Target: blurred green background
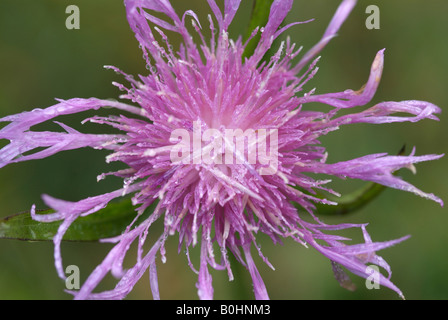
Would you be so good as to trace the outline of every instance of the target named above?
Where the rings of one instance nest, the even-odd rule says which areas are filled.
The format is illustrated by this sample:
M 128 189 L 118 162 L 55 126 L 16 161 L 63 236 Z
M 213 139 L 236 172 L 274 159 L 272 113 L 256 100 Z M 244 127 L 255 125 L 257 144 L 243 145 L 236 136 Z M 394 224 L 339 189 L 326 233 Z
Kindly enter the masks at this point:
M 127 23 L 122 0 L 0 0 L 0 117 L 54 104 L 54 98 L 90 97 L 117 98 L 120 93 L 110 82 L 123 80 L 114 73 L 103 69 L 103 65 L 115 65 L 134 75 L 147 73 L 135 38 Z M 332 92 L 359 88 L 366 82 L 371 63 L 377 51 L 386 47 L 385 68 L 381 84 L 372 104 L 383 101 L 417 99 L 430 101 L 445 109 L 448 101 L 447 79 L 448 63 L 448 2 L 444 0 L 403 0 L 375 1 L 360 1 L 338 35 L 322 53 L 319 73 L 306 88 L 317 87 L 318 92 Z M 408 299 L 448 299 L 447 210 L 417 196 L 394 190 L 386 190 L 376 201 L 360 211 L 345 217 L 322 217 L 326 223 L 354 222 L 359 223 L 369 222 L 368 230 L 375 241 L 384 241 L 411 234 L 408 241 L 380 253 L 390 264 L 394 273 L 392 279 Z M 29 209 L 32 204 L 43 207 L 40 197 L 43 193 L 73 201 L 119 188 L 121 181 L 110 179 L 97 183 L 96 175 L 115 168 L 104 163 L 105 153 L 92 150 L 77 150 L 59 154 L 48 159 L 11 165 L 0 170 L 0 189 L 1 217 Z M 256 260 L 272 299 L 396 299 L 397 295 L 389 289 L 366 290 L 363 279 L 351 276 L 359 290 L 350 293 L 339 286 L 333 276 L 328 259 L 289 240 L 282 245 L 273 245 L 269 239 L 261 237 L 262 250 L 276 268 L 275 272 L 267 268 L 260 259 Z M 427 120 L 415 124 L 407 123 L 376 126 L 364 124 L 347 126 L 321 140 L 329 152 L 329 161 L 334 162 L 379 152 L 397 153 L 405 143 L 409 149 L 416 145 L 418 154 L 445 153 L 447 149 L 448 114 L 444 111 L 439 122 Z M 36 243 L 2 240 L 0 244 L 0 299 L 70 299 L 54 269 L 52 243 Z M 296 0 L 288 18 L 289 22 L 316 18 L 315 22 L 291 28 L 287 33 L 292 39 L 307 50 L 320 39 L 339 2 L 332 0 Z M 197 277 L 189 268 L 184 254 L 177 255 L 177 239 L 173 236 L 167 244 L 167 263 L 158 265 L 160 290 L 162 299 L 197 299 L 195 284 Z M 404 171 L 400 175 L 426 192 L 434 193 L 447 202 L 447 157 L 441 160 L 417 165 L 417 175 Z M 63 248 L 64 265 L 74 264 L 79 265 L 83 281 L 111 248 L 109 244 L 85 243 L 64 243 Z M 250 292 L 251 286 L 248 276 L 238 276 L 236 281 L 229 283 L 225 272 L 213 272 L 216 299 L 233 299 L 241 286 Z M 204 0 L 180 1 L 171 1 L 178 13 L 190 8 L 199 13 L 204 27 L 208 25 L 205 19 L 209 9 Z M 245 0 L 230 31 L 233 38 L 245 29 L 252 1 Z M 366 6 L 377 4 L 381 11 L 381 30 L 366 30 Z M 67 30 L 65 8 L 72 4 L 78 5 L 81 13 L 81 30 Z M 134 299 L 152 299 L 146 275 L 127 298 Z M 99 132 L 103 129 L 87 124 L 82 126 L 78 123 L 90 114 L 61 118 L 83 132 Z M 364 184 L 357 181 L 334 181 L 334 187 L 343 192 L 348 192 Z M 108 276 L 101 288 L 112 288 L 115 280 Z M 353 237 L 360 240 L 359 231 Z

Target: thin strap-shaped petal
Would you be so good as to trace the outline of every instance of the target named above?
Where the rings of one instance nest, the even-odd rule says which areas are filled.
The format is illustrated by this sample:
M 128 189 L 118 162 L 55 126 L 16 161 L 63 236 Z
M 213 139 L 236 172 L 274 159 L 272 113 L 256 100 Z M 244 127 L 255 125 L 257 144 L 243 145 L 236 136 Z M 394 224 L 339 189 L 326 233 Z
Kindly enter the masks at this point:
M 9 139 L 11 142 L 0 150 L 0 168 L 12 163 L 45 158 L 60 152 L 70 150 L 88 147 L 99 149 L 107 149 L 112 150 L 117 149 L 120 143 L 127 141 L 126 136 L 122 135 L 100 135 L 76 133 L 48 132 L 27 132 L 16 135 L 12 134 L 0 135 L 0 138 Z M 24 155 L 24 153 L 29 152 L 42 147 L 46 149 L 30 154 Z
M 113 249 L 109 251 L 105 259 L 97 266 L 84 283 L 79 291 L 75 293 L 75 299 L 82 300 L 88 299 L 92 292 L 112 268 L 116 260 L 121 260 L 123 255 L 125 255 L 130 245 L 138 236 L 141 231 L 141 228 L 136 228 L 129 232 L 123 234 L 119 243 L 115 245 Z
M 149 268 L 149 275 L 151 291 L 153 296 L 154 301 L 155 300 L 160 300 L 160 295 L 158 283 L 158 279 L 156 263 L 154 260 L 150 265 Z
M 249 242 L 249 244 L 242 246 L 244 251 L 247 264 L 247 267 L 252 279 L 255 297 L 255 299 L 260 300 L 269 300 L 269 295 L 268 295 L 266 287 L 262 278 L 254 262 L 250 252 L 250 248 L 251 244 Z
M 144 57 L 150 65 L 147 49 L 152 57 L 156 62 L 157 68 L 162 75 L 164 79 L 170 79 L 172 70 L 163 57 L 166 53 L 165 49 L 161 48 L 153 34 L 152 30 L 147 21 L 148 20 L 155 24 L 156 26 L 179 33 L 183 38 L 184 43 L 188 48 L 188 54 L 195 60 L 199 62 L 201 58 L 192 38 L 184 24 L 185 14 L 181 20 L 173 8 L 168 0 L 125 0 L 128 21 L 144 53 Z M 145 10 L 152 10 L 166 15 L 174 24 L 169 23 L 150 14 Z M 198 19 L 192 11 L 187 11 L 186 14 L 192 16 L 196 20 Z
M 146 12 L 143 14 L 147 19 L 160 26 L 164 28 L 172 31 L 179 32 L 178 26 L 179 27 L 178 23 L 180 22 L 179 18 L 168 0 L 125 0 L 126 9 L 128 13 L 128 17 L 133 17 L 135 18 L 141 16 L 135 11 L 139 8 L 143 8 L 165 14 L 178 25 L 174 25 L 169 24 L 163 20 L 151 15 Z
M 57 212 L 54 213 L 43 215 L 36 214 L 34 205 L 31 211 L 31 215 L 34 220 L 44 222 L 49 222 L 61 220 L 65 220 L 60 226 L 57 233 L 53 239 L 54 245 L 55 245 L 54 250 L 55 264 L 59 277 L 65 279 L 65 274 L 63 268 L 62 259 L 60 249 L 60 245 L 64 235 L 70 226 L 78 217 L 88 215 L 98 211 L 106 207 L 109 202 L 114 199 L 123 196 L 124 190 L 120 189 L 109 193 L 89 198 L 76 202 L 70 202 L 54 198 L 47 195 L 43 195 L 43 200 L 48 206 Z M 127 193 L 132 193 L 139 189 L 140 185 L 136 184 L 125 191 Z
M 443 201 L 433 194 L 426 193 L 420 190 L 411 184 L 392 174 L 395 171 L 401 168 L 408 168 L 413 169 L 413 165 L 420 162 L 440 159 L 444 155 L 435 155 L 413 156 L 414 151 L 410 156 L 389 156 L 385 154 L 377 154 L 366 156 L 359 158 L 332 164 L 326 164 L 322 163 L 314 166 L 311 170 L 315 173 L 323 173 L 343 177 L 348 177 L 354 179 L 358 179 L 375 182 L 389 187 L 414 193 L 420 196 L 434 201 L 443 206 Z M 310 168 L 302 167 L 302 171 L 309 171 Z
M 40 108 L 25 112 L 0 118 L 0 122 L 12 122 L 0 130 L 0 137 L 4 134 L 12 132 L 26 131 L 33 126 L 63 115 L 78 113 L 89 110 L 97 110 L 102 107 L 112 107 L 142 115 L 141 109 L 121 103 L 115 101 L 103 100 L 95 98 L 84 99 L 80 98 L 73 98 L 75 99 L 66 100 L 56 99 L 60 103 L 44 109 L 40 109 Z
M 300 104 L 314 102 L 323 103 L 338 108 L 349 108 L 358 106 L 362 106 L 370 102 L 374 96 L 378 87 L 382 74 L 384 62 L 384 49 L 378 52 L 372 64 L 369 78 L 365 86 L 359 91 L 347 90 L 337 93 L 331 93 L 320 95 L 311 95 L 299 98 L 298 100 Z
M 293 1 L 291 0 L 275 0 L 271 5 L 269 17 L 268 22 L 264 28 L 263 26 L 261 37 L 253 55 L 250 58 L 250 64 L 258 64 L 258 63 L 270 48 L 274 39 L 280 34 L 276 32 L 286 17 L 289 11 L 291 10 Z
M 92 291 L 101 280 L 102 280 L 109 270 L 109 266 L 114 262 L 111 262 L 127 252 L 129 243 L 133 241 L 137 236 L 138 232 L 132 235 L 136 237 L 130 237 L 125 242 L 121 242 L 112 249 L 102 264 L 98 266 L 85 282 L 80 291 L 71 293 L 75 295 L 75 299 L 78 300 L 92 299 L 97 300 L 111 299 L 115 300 L 124 299 L 131 291 L 140 278 L 141 278 L 148 268 L 150 266 L 155 263 L 156 254 L 158 252 L 163 241 L 162 236 L 160 237 L 142 260 L 127 271 L 113 290 L 93 294 Z
M 45 214 L 32 214 L 32 218 L 37 221 L 44 222 L 50 222 L 62 220 L 74 214 L 87 215 L 104 208 L 111 200 L 123 195 L 123 188 L 115 191 L 108 193 L 84 199 L 77 202 L 74 202 L 62 200 L 44 194 L 42 197 L 46 205 L 47 205 L 56 211 L 55 213 Z M 138 189 L 138 185 L 130 187 L 129 192 L 132 192 Z
M 224 29 L 227 30 L 227 29 L 233 20 L 242 0 L 225 0 L 224 20 Z
M 270 39 L 276 32 L 288 14 L 292 7 L 293 1 L 291 0 L 275 0 L 272 4 L 268 22 L 264 28 L 263 35 L 262 33 L 261 41 L 265 41 Z
M 234 17 L 240 5 L 241 1 L 242 0 L 225 0 L 224 9 L 224 18 L 215 0 L 207 0 L 212 11 L 216 18 L 218 22 L 218 25 L 221 31 L 226 31 L 233 20 Z
M 221 31 L 222 29 L 223 31 L 224 25 L 223 17 L 221 11 L 215 1 L 216 0 L 207 0 L 208 3 L 213 13 L 218 21 L 218 25 Z
M 337 10 L 325 32 L 321 40 L 311 49 L 306 53 L 294 69 L 297 73 L 305 66 L 316 57 L 319 52 L 329 43 L 329 41 L 335 37 L 338 31 L 353 9 L 356 4 L 357 0 L 344 0 L 339 6 Z
M 201 259 L 198 279 L 197 286 L 198 291 L 198 295 L 201 300 L 213 300 L 213 294 L 212 277 L 208 269 L 208 252 L 207 241 L 205 235 L 203 235 L 201 243 L 201 255 L 200 259 Z
M 135 107 L 115 101 L 103 100 L 94 98 L 86 99 L 75 98 L 66 101 L 60 100 L 58 104 L 49 107 L 45 109 L 37 109 L 1 118 L 0 122 L 11 122 L 0 130 L 0 139 L 7 139 L 11 142 L 0 150 L 0 168 L 8 164 L 27 160 L 40 159 L 50 156 L 61 151 L 70 150 L 86 147 L 102 149 L 114 149 L 121 143 L 126 141 L 126 136 L 122 135 L 103 135 L 83 134 L 61 123 L 57 122 L 66 132 L 37 132 L 27 131 L 33 126 L 44 122 L 59 116 L 71 114 L 89 110 L 96 110 L 102 107 L 111 107 L 141 115 L 143 109 Z M 23 155 L 38 148 L 47 148 L 31 154 Z
M 357 275 L 367 279 L 372 274 L 368 271 L 372 269 L 358 259 L 340 254 L 328 249 L 329 248 L 319 245 L 310 235 L 306 235 L 305 239 L 309 244 L 322 254 L 331 260 L 343 266 L 353 273 Z M 395 291 L 401 298 L 405 298 L 404 297 L 400 289 L 387 278 L 380 273 L 376 274 L 376 279 L 378 279 L 380 285 L 387 287 Z
M 334 119 L 327 124 L 331 126 L 336 125 L 358 123 L 363 123 L 380 124 L 398 122 L 417 122 L 424 119 L 439 120 L 435 114 L 441 113 L 441 109 L 437 106 L 429 102 L 413 100 L 409 101 L 393 102 L 395 101 L 382 102 L 360 113 L 347 115 Z M 413 115 L 409 117 L 403 116 L 391 116 L 396 113 L 407 113 Z
M 408 236 L 399 239 L 383 242 L 377 242 L 361 244 L 351 245 L 336 247 L 332 247 L 327 249 L 339 254 L 348 255 L 350 256 L 363 255 L 384 249 L 392 246 L 408 239 L 410 237 Z

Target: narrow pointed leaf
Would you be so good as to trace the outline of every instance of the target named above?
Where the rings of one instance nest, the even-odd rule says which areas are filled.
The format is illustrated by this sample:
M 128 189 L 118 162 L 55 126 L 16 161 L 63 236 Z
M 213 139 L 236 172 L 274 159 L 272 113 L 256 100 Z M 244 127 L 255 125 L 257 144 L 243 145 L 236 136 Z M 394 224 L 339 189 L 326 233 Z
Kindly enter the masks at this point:
M 120 235 L 136 216 L 135 208 L 133 207 L 130 198 L 122 202 L 109 204 L 107 207 L 95 213 L 85 217 L 81 217 L 76 220 L 67 231 L 63 239 L 67 241 L 96 241 L 100 239 L 112 237 Z M 34 221 L 31 217 L 30 212 L 26 212 L 7 217 L 0 220 L 0 239 L 12 239 L 34 241 L 45 241 L 52 240 L 58 229 L 60 221 L 48 223 Z M 42 210 L 37 213 L 42 214 L 54 213 L 53 210 Z

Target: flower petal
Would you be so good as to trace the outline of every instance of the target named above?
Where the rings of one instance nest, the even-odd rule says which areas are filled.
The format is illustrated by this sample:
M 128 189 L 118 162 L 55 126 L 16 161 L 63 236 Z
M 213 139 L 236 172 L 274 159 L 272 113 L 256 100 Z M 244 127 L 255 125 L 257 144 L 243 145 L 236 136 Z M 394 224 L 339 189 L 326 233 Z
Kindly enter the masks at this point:
M 14 132 L 22 132 L 26 131 L 35 125 L 41 123 L 59 116 L 77 113 L 89 110 L 97 110 L 102 107 L 113 107 L 122 110 L 128 111 L 139 114 L 142 114 L 139 108 L 134 107 L 111 100 L 103 100 L 95 98 L 84 99 L 80 98 L 73 98 L 75 99 L 66 100 L 56 99 L 59 103 L 45 109 L 40 109 L 38 108 L 31 111 L 23 112 L 21 113 L 0 118 L 0 122 L 13 122 L 1 129 L 0 134 L 4 134 Z
M 207 242 L 204 235 L 202 240 L 201 247 L 201 261 L 200 266 L 197 286 L 199 299 L 204 300 L 213 300 L 213 294 L 212 277 L 208 269 L 208 251 Z
M 160 295 L 158 283 L 157 269 L 155 260 L 150 264 L 149 269 L 150 269 L 149 272 L 150 284 L 151 290 L 153 297 L 154 300 L 160 300 Z
M 307 52 L 296 66 L 294 71 L 298 72 L 312 60 L 316 57 L 319 52 L 328 44 L 330 40 L 334 38 L 336 34 L 356 4 L 357 0 L 344 0 L 339 6 L 337 10 L 325 32 L 321 40 L 311 49 Z
M 224 27 L 223 17 L 221 11 L 215 1 L 216 0 L 207 0 L 212 11 L 218 21 L 218 25 L 221 31 Z
M 8 139 L 12 142 L 0 150 L 0 168 L 10 164 L 29 160 L 42 159 L 63 151 L 71 150 L 85 147 L 89 147 L 99 149 L 108 149 L 113 150 L 119 147 L 117 143 L 126 141 L 125 135 L 99 135 L 76 133 L 44 132 L 27 132 L 16 135 L 12 134 L 8 134 L 2 135 L 0 131 L 0 138 L 4 138 Z M 45 147 L 46 149 L 27 155 L 22 155 L 26 152 L 29 152 L 41 147 Z
M 306 236 L 305 240 L 306 239 L 309 244 L 322 254 L 331 260 L 343 266 L 353 273 L 364 278 L 368 279 L 372 275 L 371 272 L 372 268 L 366 265 L 358 259 L 352 257 L 348 257 L 342 254 L 337 253 L 325 247 L 320 245 L 310 236 Z M 375 275 L 380 285 L 385 286 L 397 292 L 399 296 L 403 298 L 403 295 L 400 289 L 387 278 L 380 273 Z
M 275 0 L 272 5 L 270 11 L 269 19 L 267 24 L 264 29 L 262 36 L 261 41 L 265 41 L 270 39 L 276 32 L 288 14 L 292 7 L 293 1 L 291 0 Z
M 142 114 L 141 109 L 114 101 L 95 99 L 97 98 L 83 99 L 77 98 L 64 101 L 58 99 L 59 103 L 45 109 L 34 109 L 34 110 L 1 118 L 0 122 L 12 122 L 0 130 L 0 139 L 7 139 L 11 142 L 0 150 L 0 168 L 8 164 L 29 160 L 37 159 L 41 159 L 62 151 L 88 147 L 103 149 L 114 149 L 121 143 L 126 141 L 125 135 L 105 135 L 83 134 L 61 123 L 57 122 L 68 133 L 56 132 L 37 132 L 27 131 L 33 126 L 39 124 L 56 117 L 80 112 L 90 110 L 96 110 L 102 107 L 112 107 L 133 113 Z M 47 148 L 32 154 L 24 155 L 25 153 L 33 151 L 38 148 Z
M 179 32 L 180 21 L 175 11 L 168 0 L 126 0 L 124 1 L 126 8 L 129 22 L 132 28 L 137 35 L 143 36 L 142 30 L 140 30 L 135 26 L 141 26 L 143 21 L 146 23 L 145 19 L 147 19 L 159 26 L 168 30 Z M 152 15 L 143 10 L 144 9 L 150 10 L 165 14 L 175 22 L 175 25 L 172 25 L 163 20 Z M 141 9 L 141 13 L 136 12 L 139 9 Z
M 161 236 L 142 260 L 127 271 L 113 290 L 92 294 L 93 290 L 109 271 L 115 260 L 119 260 L 122 256 L 126 254 L 130 244 L 138 237 L 138 231 L 142 230 L 132 231 L 134 232 L 130 232 L 123 237 L 122 241 L 114 247 L 103 261 L 91 274 L 78 292 L 71 292 L 75 297 L 76 300 L 94 299 L 97 300 L 112 299 L 116 300 L 125 298 L 150 266 L 155 263 L 156 254 L 158 252 L 163 241 Z
M 378 52 L 372 64 L 369 78 L 365 86 L 358 91 L 348 90 L 338 93 L 331 93 L 320 95 L 309 95 L 298 99 L 300 103 L 318 102 L 333 106 L 337 108 L 349 108 L 358 106 L 362 106 L 370 102 L 374 95 L 378 87 L 382 74 L 384 62 L 384 49 Z
M 417 122 L 426 118 L 434 120 L 439 120 L 434 114 L 440 113 L 441 109 L 437 106 L 429 102 L 412 100 L 413 101 L 409 101 L 393 102 L 395 101 L 382 102 L 367 110 L 357 114 L 347 115 L 331 121 L 339 124 L 354 123 L 367 123 L 378 124 L 409 121 L 410 122 Z M 390 116 L 395 113 L 407 113 L 415 115 L 414 117 L 406 117 Z
M 252 278 L 255 297 L 256 300 L 269 300 L 269 298 L 266 287 L 262 278 L 252 258 L 250 251 L 250 243 L 246 245 L 243 245 L 243 249 L 245 254 L 246 259 L 247 267 Z
M 224 20 L 224 26 L 223 26 L 225 30 L 228 28 L 232 21 L 240 5 L 241 1 L 242 0 L 225 0 Z
M 70 226 L 78 217 L 88 215 L 98 211 L 106 206 L 113 199 L 123 196 L 124 190 L 120 189 L 113 192 L 85 199 L 77 202 L 70 202 L 54 198 L 47 195 L 43 195 L 44 202 L 57 212 L 54 213 L 43 215 L 36 214 L 34 205 L 31 211 L 31 215 L 34 220 L 44 222 L 48 222 L 60 220 L 65 220 L 60 226 L 57 233 L 53 239 L 55 247 L 54 246 L 55 265 L 59 276 L 63 279 L 65 279 L 65 274 L 63 268 L 60 248 L 61 242 L 65 233 Z M 139 189 L 140 186 L 137 184 L 130 187 L 124 192 L 131 193 Z
M 440 159 L 444 155 L 435 155 L 413 156 L 415 149 L 410 156 L 388 156 L 385 154 L 375 154 L 366 156 L 359 158 L 332 164 L 327 164 L 321 163 L 316 165 L 311 168 L 303 167 L 302 171 L 311 171 L 315 173 L 323 173 L 343 177 L 348 177 L 354 179 L 358 179 L 375 182 L 389 187 L 414 193 L 420 196 L 434 201 L 443 206 L 443 201 L 439 198 L 432 194 L 425 193 L 409 183 L 392 174 L 395 171 L 402 168 L 412 168 L 413 164 L 421 162 Z

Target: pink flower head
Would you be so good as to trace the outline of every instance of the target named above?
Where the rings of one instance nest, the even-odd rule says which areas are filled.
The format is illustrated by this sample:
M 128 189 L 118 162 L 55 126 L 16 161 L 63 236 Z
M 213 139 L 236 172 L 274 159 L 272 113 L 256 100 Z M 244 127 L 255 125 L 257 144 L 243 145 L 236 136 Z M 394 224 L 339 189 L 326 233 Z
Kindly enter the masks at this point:
M 119 237 L 105 240 L 116 245 L 75 294 L 75 299 L 120 299 L 125 297 L 149 267 L 152 296 L 159 299 L 156 267 L 157 255 L 166 261 L 164 245 L 171 234 L 179 233 L 179 249 L 200 246 L 200 260 L 197 271 L 192 260 L 191 269 L 198 274 L 197 288 L 200 299 L 213 299 L 212 278 L 208 268 L 227 270 L 229 280 L 233 280 L 232 269 L 227 255 L 232 254 L 246 267 L 253 281 L 255 299 L 268 299 L 268 293 L 251 255 L 252 246 L 271 268 L 256 242 L 257 233 L 265 233 L 276 243 L 285 238 L 291 238 L 305 246 L 314 248 L 332 261 L 337 271 L 341 265 L 356 275 L 367 278 L 370 274 L 367 266 L 373 264 L 383 268 L 389 276 L 379 275 L 380 283 L 402 295 L 401 291 L 390 281 L 390 266 L 375 252 L 400 242 L 407 238 L 384 242 L 372 242 L 365 225 L 345 224 L 327 225 L 314 216 L 315 203 L 338 204 L 312 195 L 319 189 L 338 194 L 324 186 L 331 180 L 317 181 L 307 174 L 314 173 L 372 181 L 389 187 L 409 191 L 444 205 L 436 196 L 423 192 L 392 173 L 401 168 L 411 168 L 417 162 L 439 159 L 441 155 L 405 156 L 372 155 L 337 163 L 327 163 L 325 148 L 318 143 L 320 137 L 351 123 L 368 123 L 415 122 L 426 118 L 437 120 L 438 106 L 422 101 L 383 102 L 359 112 L 339 116 L 338 111 L 367 105 L 375 94 L 382 74 L 384 50 L 379 51 L 373 61 L 369 78 L 362 90 L 322 94 L 304 91 L 304 87 L 316 74 L 319 53 L 335 35 L 355 5 L 355 0 L 343 0 L 321 40 L 305 54 L 288 40 L 282 43 L 275 54 L 266 62 L 261 62 L 276 38 L 294 24 L 279 28 L 292 6 L 292 0 L 274 0 L 267 25 L 253 31 L 262 35 L 252 56 L 243 60 L 243 53 L 248 42 L 229 39 L 228 29 L 240 5 L 240 0 L 225 0 L 223 13 L 214 0 L 207 0 L 214 17 L 209 16 L 210 40 L 203 36 L 205 28 L 193 11 L 186 11 L 180 18 L 168 0 L 124 0 L 128 21 L 140 45 L 150 72 L 137 80 L 114 67 L 108 67 L 124 75 L 129 85 L 115 84 L 126 93 L 119 98 L 129 100 L 131 104 L 93 98 L 62 101 L 51 107 L 4 117 L 0 121 L 10 123 L 0 130 L 0 139 L 11 140 L 0 152 L 0 168 L 11 163 L 44 158 L 61 151 L 87 147 L 112 150 L 106 162 L 118 161 L 126 165 L 126 169 L 101 175 L 99 179 L 112 175 L 124 178 L 123 189 L 71 203 L 44 195 L 43 201 L 56 212 L 42 216 L 32 211 L 33 218 L 43 222 L 63 220 L 55 239 L 55 263 L 59 276 L 64 278 L 60 246 L 64 233 L 78 217 L 96 213 L 114 199 L 131 194 L 137 217 Z M 228 147 L 211 148 L 204 138 L 191 148 L 190 140 L 197 130 L 223 132 L 228 129 L 268 135 L 266 151 L 276 163 L 267 161 L 258 155 L 258 161 L 248 161 L 243 152 L 252 150 L 246 143 L 241 151 L 234 148 L 233 139 Z M 121 134 L 84 134 L 58 122 L 65 132 L 36 132 L 29 130 L 33 126 L 56 117 L 110 106 L 123 111 L 123 115 L 91 118 L 85 120 L 119 129 Z M 360 227 L 365 243 L 347 245 L 349 239 L 326 232 Z M 96 287 L 109 272 L 120 279 L 114 290 L 94 294 Z M 134 266 L 127 270 L 121 265 L 129 248 L 134 241 L 138 241 L 138 257 Z M 312 101 L 334 107 L 327 113 L 301 110 L 303 105 Z M 165 30 L 179 33 L 184 41 L 176 52 L 170 44 Z M 148 231 L 153 223 L 160 218 L 164 221 L 164 234 L 154 235 Z M 202 43 L 195 43 L 186 26 L 191 22 Z M 176 162 L 171 157 L 180 150 L 190 151 L 189 156 Z M 191 133 L 183 146 L 172 132 Z M 149 217 L 141 223 L 138 219 L 153 203 L 156 207 Z M 147 253 L 143 246 L 148 235 L 154 244 Z M 200 161 L 200 157 L 214 150 L 212 161 Z M 229 150 L 233 163 L 222 161 Z M 409 116 L 396 116 L 398 112 Z

